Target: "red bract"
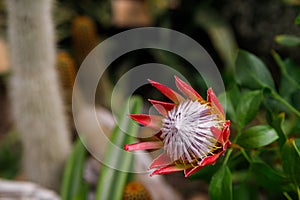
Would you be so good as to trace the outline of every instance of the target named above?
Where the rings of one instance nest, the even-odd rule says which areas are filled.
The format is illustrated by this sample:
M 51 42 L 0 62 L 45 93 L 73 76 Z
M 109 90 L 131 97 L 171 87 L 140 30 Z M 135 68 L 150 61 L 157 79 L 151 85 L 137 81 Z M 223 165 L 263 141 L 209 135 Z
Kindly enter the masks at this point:
M 207 102 L 190 86 L 175 76 L 177 88 L 188 98 L 185 98 L 171 89 L 157 82 L 150 80 L 148 81 L 174 103 L 170 103 L 154 100 L 149 100 L 161 115 L 131 114 L 131 118 L 141 124 L 153 128 L 159 132 L 155 135 L 159 140 L 143 142 L 132 144 L 126 144 L 124 147 L 125 151 L 159 149 L 164 147 L 164 152 L 152 162 L 150 169 L 155 169 L 151 175 L 160 174 L 165 174 L 184 170 L 185 176 L 187 177 L 196 172 L 206 165 L 214 164 L 220 155 L 224 154 L 227 148 L 230 144 L 229 138 L 230 132 L 230 121 L 226 121 L 224 111 L 216 96 L 210 87 L 207 91 Z

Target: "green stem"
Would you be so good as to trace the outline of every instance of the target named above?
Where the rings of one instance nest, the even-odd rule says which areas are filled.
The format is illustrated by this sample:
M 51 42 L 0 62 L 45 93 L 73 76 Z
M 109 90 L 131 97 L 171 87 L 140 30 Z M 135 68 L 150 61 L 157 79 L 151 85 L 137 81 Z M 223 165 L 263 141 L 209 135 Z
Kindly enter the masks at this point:
M 273 97 L 284 105 L 291 111 L 299 117 L 300 117 L 300 112 L 291 105 L 277 93 L 274 91 L 272 91 L 271 94 Z
M 285 199 L 292 200 L 293 200 L 286 191 L 285 193 L 284 191 L 283 195 L 287 198 Z
M 231 154 L 233 150 L 232 148 L 228 150 L 224 160 L 223 165 L 226 165 Z
M 224 160 L 223 165 L 226 165 L 233 150 L 231 147 L 227 152 Z M 232 143 L 236 143 L 241 134 L 241 128 L 237 128 L 237 132 L 236 136 L 233 140 Z
M 251 159 L 246 152 L 245 149 L 241 149 L 241 151 L 244 156 L 249 163 L 253 162 L 251 160 Z

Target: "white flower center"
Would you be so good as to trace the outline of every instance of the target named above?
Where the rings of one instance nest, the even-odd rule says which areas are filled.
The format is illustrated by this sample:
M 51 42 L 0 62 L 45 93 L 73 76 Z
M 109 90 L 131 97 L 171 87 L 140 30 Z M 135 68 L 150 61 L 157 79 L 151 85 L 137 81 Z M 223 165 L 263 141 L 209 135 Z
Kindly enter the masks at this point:
M 203 158 L 207 156 L 212 150 L 212 148 L 217 144 L 217 140 L 213 135 L 210 128 L 214 126 L 218 127 L 220 125 L 221 121 L 217 118 L 216 114 L 211 114 L 211 108 L 206 104 L 201 104 L 197 101 L 186 100 L 186 101 L 173 108 L 172 110 L 168 112 L 168 116 L 162 120 L 163 124 L 162 133 L 161 137 L 163 138 L 164 142 L 164 148 L 173 161 L 180 159 L 183 161 L 187 161 L 191 163 L 194 159 Z

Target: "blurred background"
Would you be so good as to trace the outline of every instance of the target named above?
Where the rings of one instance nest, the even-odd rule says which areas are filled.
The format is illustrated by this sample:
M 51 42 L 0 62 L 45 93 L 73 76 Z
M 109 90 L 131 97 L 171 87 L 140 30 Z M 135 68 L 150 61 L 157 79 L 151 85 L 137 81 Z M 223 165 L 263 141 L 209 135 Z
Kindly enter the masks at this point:
M 300 29 L 294 22 L 300 7 L 300 0 L 267 0 L 259 1 L 247 0 L 243 1 L 223 0 L 216 1 L 210 0 L 190 0 L 186 1 L 180 0 L 84 0 L 80 1 L 70 0 L 58 0 L 53 3 L 52 15 L 55 31 L 56 61 L 55 68 L 62 93 L 65 111 L 67 116 L 68 129 L 70 133 L 72 144 L 77 138 L 76 130 L 73 124 L 71 106 L 71 96 L 76 73 L 84 59 L 93 48 L 110 36 L 132 28 L 149 26 L 169 28 L 180 32 L 189 36 L 202 45 L 214 60 L 222 75 L 226 88 L 231 86 L 233 77 L 236 53 L 239 48 L 249 51 L 262 59 L 268 67 L 275 81 L 275 86 L 279 86 L 280 72 L 271 54 L 271 50 L 279 52 L 283 58 L 289 57 L 296 63 L 300 63 L 299 45 L 289 45 L 281 40 L 280 35 L 300 35 Z M 12 73 L 12 67 L 10 61 L 10 47 L 8 39 L 8 12 L 5 0 L 0 0 L 0 178 L 16 180 L 27 180 L 26 175 L 22 170 L 22 142 L 18 134 L 11 108 L 9 80 Z M 109 115 L 110 109 L 110 96 L 113 87 L 122 75 L 135 66 L 152 62 L 162 63 L 173 67 L 185 76 L 189 77 L 189 81 L 199 93 L 205 96 L 207 87 L 200 76 L 194 72 L 191 65 L 185 60 L 171 53 L 159 50 L 146 49 L 130 52 L 120 57 L 109 66 L 101 80 L 101 87 L 97 88 L 96 103 L 103 110 L 99 111 L 101 116 Z M 186 180 L 180 185 L 174 183 L 177 179 L 182 180 L 180 175 L 165 176 L 167 183 L 179 193 L 177 198 L 192 199 L 208 199 L 207 192 L 207 186 L 203 181 L 195 180 L 190 182 Z M 146 85 L 136 90 L 135 94 L 141 95 L 144 102 L 149 98 L 156 99 L 164 98 L 150 86 Z M 89 161 L 88 169 L 95 169 L 99 171 L 99 165 L 93 161 Z M 108 132 L 112 129 L 113 123 L 108 122 Z M 93 183 L 95 187 L 95 180 L 86 180 Z

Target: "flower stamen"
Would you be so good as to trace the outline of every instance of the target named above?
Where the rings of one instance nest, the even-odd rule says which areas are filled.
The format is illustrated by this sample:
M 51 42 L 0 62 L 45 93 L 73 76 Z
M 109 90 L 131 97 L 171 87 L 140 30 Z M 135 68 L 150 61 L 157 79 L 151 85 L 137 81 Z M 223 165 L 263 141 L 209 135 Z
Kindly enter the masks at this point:
M 199 162 L 198 159 L 200 160 L 208 155 L 214 148 L 218 148 L 217 141 L 210 129 L 210 127 L 215 126 L 219 126 L 222 122 L 217 116 L 216 114 L 212 114 L 210 106 L 207 104 L 202 104 L 198 101 L 186 100 L 180 104 L 169 111 L 167 117 L 163 118 L 162 132 L 161 136 L 164 141 L 164 148 L 169 156 L 173 161 L 180 160 L 184 163 L 187 162 L 193 165 Z

